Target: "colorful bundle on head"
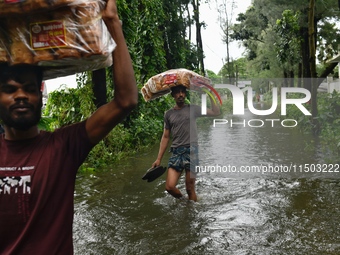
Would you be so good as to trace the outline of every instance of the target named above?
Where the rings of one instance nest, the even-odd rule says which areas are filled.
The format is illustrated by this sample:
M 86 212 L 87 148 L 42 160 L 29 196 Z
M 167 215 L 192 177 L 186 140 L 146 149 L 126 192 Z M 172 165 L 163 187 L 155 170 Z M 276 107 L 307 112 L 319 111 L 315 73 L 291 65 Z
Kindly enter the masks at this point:
M 141 90 L 141 92 L 145 101 L 149 101 L 169 93 L 171 92 L 171 87 L 182 85 L 191 90 L 202 91 L 206 92 L 216 103 L 215 95 L 221 105 L 222 103 L 221 98 L 217 91 L 212 86 L 211 80 L 192 71 L 182 68 L 178 69 L 172 69 L 159 74 L 155 75 L 148 80 L 144 85 Z
M 106 5 L 106 0 L 14 0 L 8 1 L 0 0 L 0 63 L 7 63 L 12 65 L 19 64 L 26 64 L 44 66 L 44 79 L 50 79 L 82 72 L 100 69 L 112 65 L 112 51 L 115 49 L 116 45 L 102 19 L 102 12 Z

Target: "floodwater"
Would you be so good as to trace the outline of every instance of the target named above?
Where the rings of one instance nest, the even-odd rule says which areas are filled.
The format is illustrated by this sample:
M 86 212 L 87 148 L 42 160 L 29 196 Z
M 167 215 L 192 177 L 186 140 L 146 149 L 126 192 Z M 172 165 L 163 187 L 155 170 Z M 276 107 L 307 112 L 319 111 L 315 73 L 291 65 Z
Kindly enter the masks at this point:
M 197 179 L 198 203 L 171 198 L 164 190 L 165 174 L 150 184 L 140 179 L 156 158 L 158 150 L 158 145 L 145 152 L 113 165 L 110 169 L 97 171 L 91 174 L 78 174 L 75 197 L 74 242 L 75 254 L 129 255 L 146 254 L 154 255 L 197 254 L 265 255 L 280 254 L 312 254 L 333 255 L 340 254 L 340 193 L 339 170 L 335 162 L 327 162 L 320 151 L 317 138 L 310 135 L 303 135 L 294 128 L 283 127 L 278 120 L 274 126 L 263 118 L 263 127 L 258 117 L 248 112 L 241 118 L 230 116 L 223 116 L 229 123 L 213 126 L 213 118 L 200 125 L 200 173 Z M 179 181 L 179 188 L 185 193 L 183 178 Z M 167 153 L 162 163 L 166 164 L 169 155 Z M 230 125 L 231 120 L 240 124 Z

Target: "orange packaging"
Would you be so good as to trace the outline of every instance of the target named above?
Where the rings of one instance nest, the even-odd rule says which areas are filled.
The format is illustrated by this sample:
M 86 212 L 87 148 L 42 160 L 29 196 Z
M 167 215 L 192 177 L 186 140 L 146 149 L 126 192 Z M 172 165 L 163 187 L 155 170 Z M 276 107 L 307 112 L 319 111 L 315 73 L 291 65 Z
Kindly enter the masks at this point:
M 8 17 L 12 17 L 24 16 L 32 14 L 54 10 L 61 7 L 78 5 L 84 3 L 89 2 L 89 0 L 52 0 L 54 1 L 48 0 L 0 0 L 0 18 Z
M 46 67 L 46 78 L 53 78 L 72 74 L 79 72 L 98 69 L 111 65 L 111 54 L 115 47 L 115 43 L 108 32 L 106 27 L 101 18 L 101 12 L 104 7 L 105 2 L 101 1 L 94 1 L 89 3 L 60 8 L 53 11 L 25 17 L 7 18 L 0 21 L 0 31 L 5 31 L 5 33 L 0 35 L 0 62 L 8 62 L 11 64 L 18 64 L 22 63 L 38 65 Z

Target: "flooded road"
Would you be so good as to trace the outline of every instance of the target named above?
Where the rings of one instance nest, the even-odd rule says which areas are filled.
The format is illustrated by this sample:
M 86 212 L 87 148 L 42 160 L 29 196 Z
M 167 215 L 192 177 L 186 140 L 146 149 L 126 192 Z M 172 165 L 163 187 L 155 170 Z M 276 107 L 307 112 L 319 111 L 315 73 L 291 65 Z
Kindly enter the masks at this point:
M 212 120 L 200 125 L 199 133 L 200 145 L 200 166 L 205 169 L 215 167 L 215 171 L 200 173 L 197 180 L 198 203 L 173 199 L 164 191 L 165 175 L 150 183 L 141 180 L 142 176 L 155 160 L 158 150 L 158 145 L 143 153 L 114 165 L 109 169 L 88 174 L 78 174 L 75 198 L 74 246 L 76 254 L 115 254 L 119 255 L 152 254 L 162 255 L 185 254 L 191 255 L 200 254 L 237 254 L 241 255 L 256 254 L 264 255 L 281 254 L 340 254 L 340 190 L 339 173 L 334 169 L 329 173 L 321 170 L 325 162 L 322 155 L 319 151 L 317 138 L 299 133 L 296 128 L 285 128 L 278 124 L 273 128 L 268 125 L 258 128 L 240 125 L 220 125 L 213 127 Z M 217 166 L 234 167 L 234 172 L 216 172 Z M 268 171 L 270 166 L 290 168 L 290 172 Z M 228 121 L 232 118 L 240 124 L 244 120 L 229 116 L 224 116 Z M 185 193 L 184 180 L 180 179 L 179 188 Z M 255 118 L 248 112 L 242 118 L 247 120 Z M 169 154 L 167 154 L 161 163 L 166 164 Z M 328 161 L 324 168 L 330 168 Z M 317 172 L 317 163 L 321 169 Z

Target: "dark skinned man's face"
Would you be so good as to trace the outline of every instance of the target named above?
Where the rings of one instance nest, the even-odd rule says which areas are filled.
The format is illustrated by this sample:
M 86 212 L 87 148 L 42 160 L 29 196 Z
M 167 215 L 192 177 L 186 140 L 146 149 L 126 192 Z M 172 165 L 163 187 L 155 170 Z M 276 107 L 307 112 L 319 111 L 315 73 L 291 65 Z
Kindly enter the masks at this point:
M 2 123 L 8 127 L 20 130 L 27 130 L 33 126 L 37 125 L 41 117 L 42 98 L 42 94 L 40 90 L 40 84 L 36 84 L 38 83 L 36 76 L 34 72 L 27 72 L 22 75 L 20 82 L 10 79 L 6 82 L 0 83 L 0 116 Z

